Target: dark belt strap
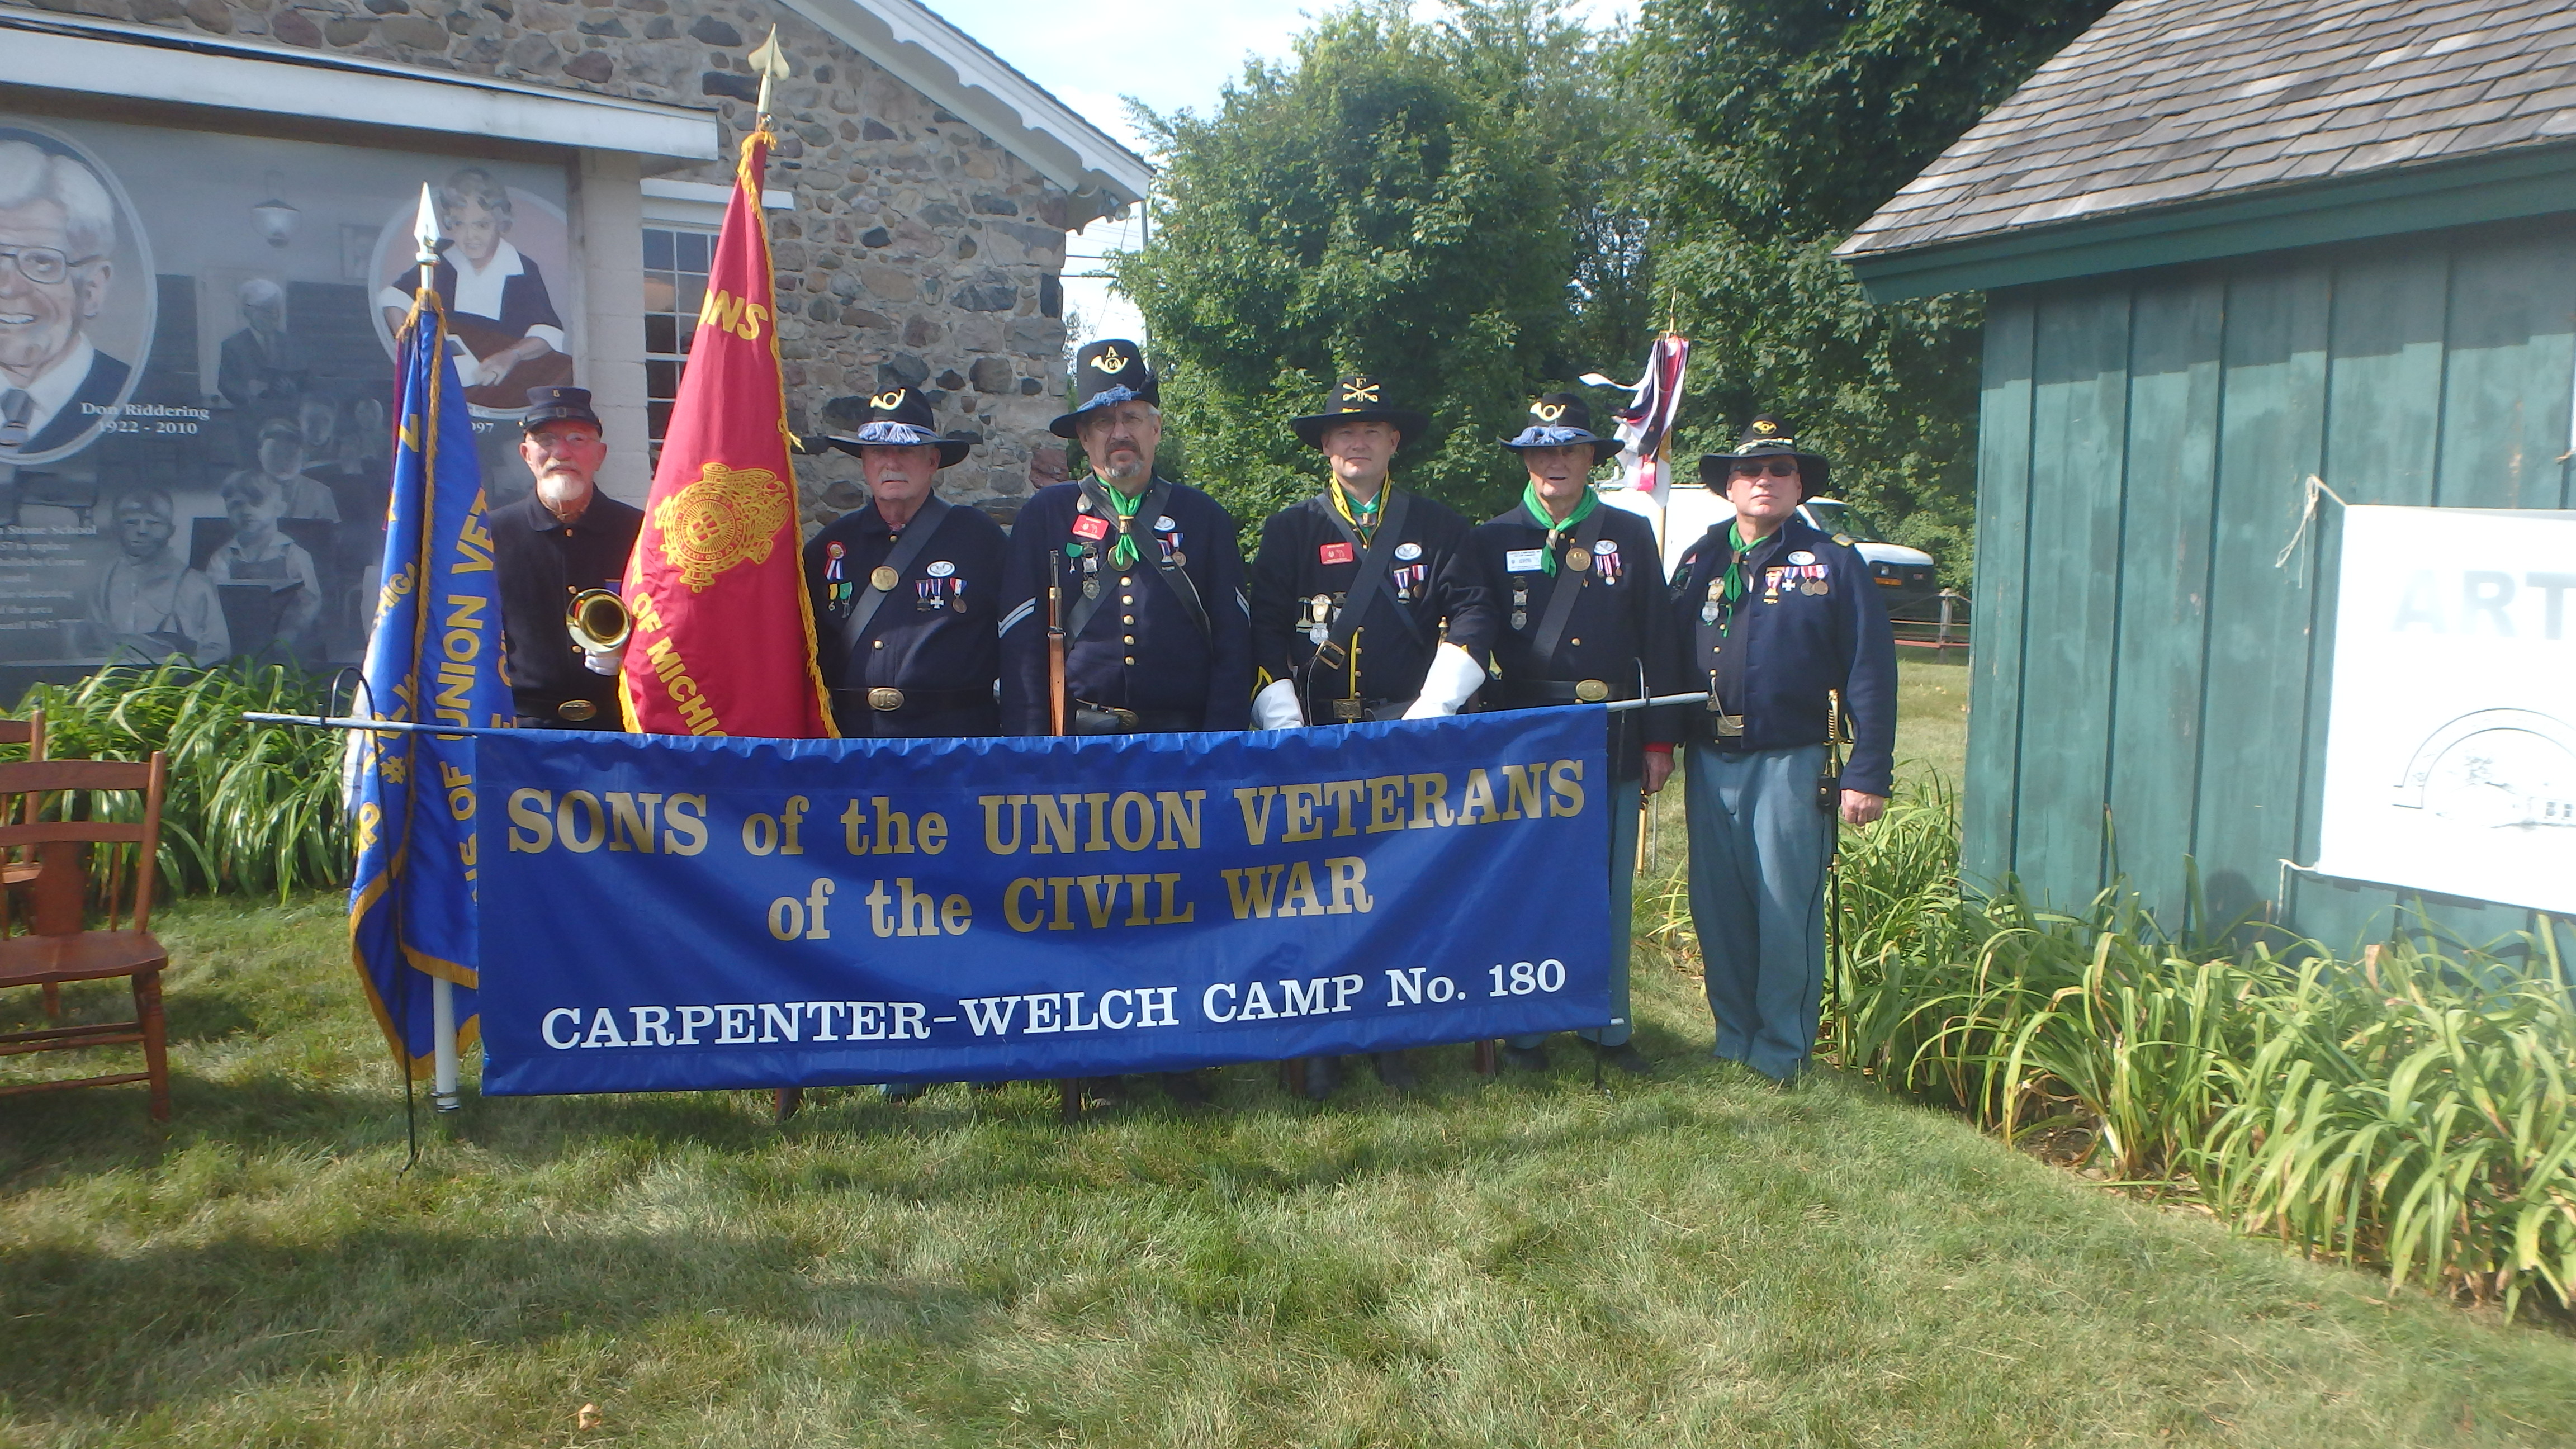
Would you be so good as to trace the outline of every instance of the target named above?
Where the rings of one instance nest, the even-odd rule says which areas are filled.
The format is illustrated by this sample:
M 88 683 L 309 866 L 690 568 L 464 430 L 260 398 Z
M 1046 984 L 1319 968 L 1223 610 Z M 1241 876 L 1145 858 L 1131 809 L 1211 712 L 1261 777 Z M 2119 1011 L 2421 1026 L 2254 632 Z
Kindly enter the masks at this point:
M 950 507 L 934 495 L 925 498 L 919 510 L 900 535 L 882 567 L 893 570 L 898 582 L 926 547 Z M 872 579 L 841 623 L 840 636 L 844 656 L 856 664 L 857 646 L 865 640 L 867 627 L 890 591 L 876 589 Z
M 1312 657 L 1327 669 L 1339 667 L 1346 660 L 1349 641 L 1387 585 L 1388 565 L 1401 539 L 1401 530 L 1410 496 L 1385 483 L 1380 486 L 1389 493 L 1382 517 L 1368 543 L 1363 544 L 1354 528 L 1324 494 L 1308 501 L 1310 506 L 1323 515 L 1356 551 L 1359 571 L 1356 585 L 1331 623 L 1327 638 Z M 1406 619 L 1418 636 L 1420 627 L 1407 610 Z
M 933 709 L 950 709 L 994 704 L 994 696 L 989 689 L 954 689 L 932 690 L 901 688 L 902 703 L 896 710 L 878 712 L 901 713 Z M 875 709 L 871 700 L 872 688 L 836 688 L 831 691 L 835 698 L 855 708 Z
M 1517 705 L 1574 703 L 1581 702 L 1578 693 L 1579 684 L 1575 681 L 1542 680 L 1538 681 L 1505 681 L 1504 698 Z M 1607 691 L 1603 702 L 1635 698 L 1633 694 L 1623 693 L 1620 685 L 1611 681 L 1602 681 Z
M 1588 567 L 1579 573 L 1568 588 L 1564 570 L 1560 565 L 1548 605 L 1532 643 L 1532 658 L 1541 667 L 1546 667 L 1552 660 L 1558 642 L 1569 619 L 1574 602 L 1593 575 L 1593 570 Z M 1572 543 L 1588 553 L 1592 553 L 1607 519 L 1607 505 L 1596 504 L 1593 512 L 1578 528 Z
M 1203 727 L 1199 716 L 1189 711 L 1164 709 L 1133 709 L 1095 705 L 1076 700 L 1073 723 L 1073 733 L 1086 735 L 1155 732 L 1197 732 Z
M 1140 567 L 1149 563 L 1170 588 L 1204 638 L 1213 638 L 1208 616 L 1194 583 L 1184 567 L 1161 557 L 1149 524 L 1168 510 L 1171 486 L 1168 481 L 1156 476 L 1128 523 L 1127 536 L 1134 538 L 1133 518 L 1149 520 L 1145 538 L 1137 540 Z M 1107 585 L 1098 594 L 1079 596 L 1068 615 L 1065 629 L 1068 641 L 1078 641 L 1094 615 L 1106 603 Z M 1121 517 L 1107 500 L 1106 487 L 1095 474 L 1082 482 L 1082 494 L 1116 531 Z M 1114 539 L 1101 539 L 1104 568 L 1109 564 L 1106 551 Z

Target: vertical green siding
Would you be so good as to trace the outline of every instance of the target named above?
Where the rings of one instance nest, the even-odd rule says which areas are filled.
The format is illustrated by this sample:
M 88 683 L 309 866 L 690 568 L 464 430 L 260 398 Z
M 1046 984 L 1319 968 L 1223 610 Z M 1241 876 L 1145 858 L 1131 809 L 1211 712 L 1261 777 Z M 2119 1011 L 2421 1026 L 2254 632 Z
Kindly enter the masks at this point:
M 2010 649 L 1972 649 L 1967 776 L 1976 785 L 1963 800 L 1963 867 L 1973 879 L 1999 880 L 2014 869 L 2013 841 L 2019 779 L 2022 657 L 2020 648 L 2026 590 L 2028 489 L 2030 474 L 2032 325 L 2037 306 L 2027 294 L 1999 294 L 1989 300 L 1981 406 L 1976 577 L 1995 581 L 1993 591 L 1978 603 L 1977 628 L 2013 641 Z
M 2197 812 L 2210 570 L 2208 526 L 2216 481 L 2224 285 L 2213 278 L 2180 278 L 2138 288 L 2133 308 L 2128 472 L 2118 569 L 2121 603 L 2116 639 L 2109 802 L 2119 869 L 2152 899 L 2171 902 L 2185 897 L 2185 859 L 2192 849 Z
M 2241 917 L 2275 923 L 2340 947 L 2386 935 L 2399 924 L 2392 891 L 2286 873 L 2280 862 L 2315 859 L 2340 523 L 2329 501 L 2284 563 L 2311 474 L 2352 503 L 2541 508 L 2576 507 L 2566 458 L 2576 365 L 2576 216 L 2000 291 L 1990 296 L 1981 426 L 1978 582 L 1966 807 L 1966 868 L 1980 879 L 2015 874 L 2053 901 L 2074 904 L 2124 872 L 2170 924 L 2184 921 L 2187 857 L 2196 861 L 2212 928 Z M 2529 927 L 2528 912 L 2439 899 L 2425 903 L 2438 926 L 2479 942 Z M 2106 810 L 2118 859 L 2104 854 Z

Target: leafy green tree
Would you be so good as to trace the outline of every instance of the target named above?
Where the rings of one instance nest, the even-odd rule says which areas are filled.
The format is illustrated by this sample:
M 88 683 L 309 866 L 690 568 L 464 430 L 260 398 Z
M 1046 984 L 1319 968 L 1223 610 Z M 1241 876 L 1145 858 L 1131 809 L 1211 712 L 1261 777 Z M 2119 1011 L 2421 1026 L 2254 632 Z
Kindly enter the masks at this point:
M 1878 515 L 1896 538 L 1931 548 L 1955 582 L 1969 570 L 1982 296 L 1966 294 L 1874 307 L 1830 252 L 1863 220 L 2109 6 L 2097 0 L 1647 0 L 1619 63 L 1623 91 L 1649 125 L 1637 203 L 1648 216 L 1654 294 L 1695 343 L 1681 442 L 1702 447 L 1727 446 L 1753 411 L 1778 410 L 1837 464 L 1836 491 Z
M 1400 0 L 1365 0 L 1319 17 L 1283 64 L 1253 62 L 1223 93 L 1215 115 L 1145 116 L 1165 160 L 1148 244 L 1113 261 L 1120 285 L 1144 314 L 1164 384 L 1167 430 L 1186 448 L 1194 477 L 1249 523 L 1316 490 L 1325 475 L 1319 458 L 1294 440 L 1285 419 L 1316 407 L 1337 372 L 1367 372 L 1436 420 L 1397 460 L 1398 479 L 1481 518 L 1499 510 L 1520 486 L 1497 439 L 1517 429 L 1530 396 L 1552 386 L 1582 294 L 1569 284 L 1592 251 L 1601 169 L 1588 160 L 1610 111 L 1596 42 L 1544 0 L 1458 5 L 1445 23 L 1418 23 Z

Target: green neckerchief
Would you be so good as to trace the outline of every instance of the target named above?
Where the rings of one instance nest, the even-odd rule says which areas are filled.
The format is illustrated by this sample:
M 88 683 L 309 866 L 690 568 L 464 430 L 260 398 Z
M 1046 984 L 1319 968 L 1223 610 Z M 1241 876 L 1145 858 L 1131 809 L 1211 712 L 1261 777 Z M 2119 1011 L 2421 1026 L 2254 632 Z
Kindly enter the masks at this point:
M 1336 477 L 1328 481 L 1336 511 L 1351 525 L 1364 547 L 1370 543 L 1392 480 L 1382 480 L 1375 494 L 1365 503 L 1355 503 Z
M 1143 491 L 1131 499 L 1103 478 L 1102 490 L 1120 523 L 1118 539 L 1109 551 L 1108 557 L 1113 566 L 1122 569 L 1133 567 L 1139 556 L 1132 534 L 1132 522 L 1145 496 Z
M 1533 482 L 1526 485 L 1522 502 L 1526 512 L 1537 525 L 1548 532 L 1542 555 L 1542 564 L 1545 574 L 1552 576 L 1558 572 L 1557 550 L 1560 540 L 1595 511 L 1599 503 L 1597 491 L 1587 485 L 1582 499 L 1562 522 L 1555 521 L 1548 512 Z
M 1745 558 L 1761 542 L 1747 543 L 1740 532 L 1740 521 L 1730 522 L 1728 536 L 1731 552 L 1723 577 L 1724 600 L 1730 607 L 1743 596 L 1748 586 L 1744 571 Z

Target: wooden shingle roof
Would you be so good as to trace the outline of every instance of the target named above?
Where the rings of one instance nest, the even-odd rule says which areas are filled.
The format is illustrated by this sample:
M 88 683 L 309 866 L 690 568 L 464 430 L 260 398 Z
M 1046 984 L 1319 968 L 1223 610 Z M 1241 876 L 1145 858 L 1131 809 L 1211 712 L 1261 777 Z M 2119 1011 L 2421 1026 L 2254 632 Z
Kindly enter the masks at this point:
M 2123 0 L 1894 196 L 1837 251 L 1852 263 L 2034 228 L 2084 222 L 2523 149 L 2576 143 L 2576 5 L 2566 0 Z

